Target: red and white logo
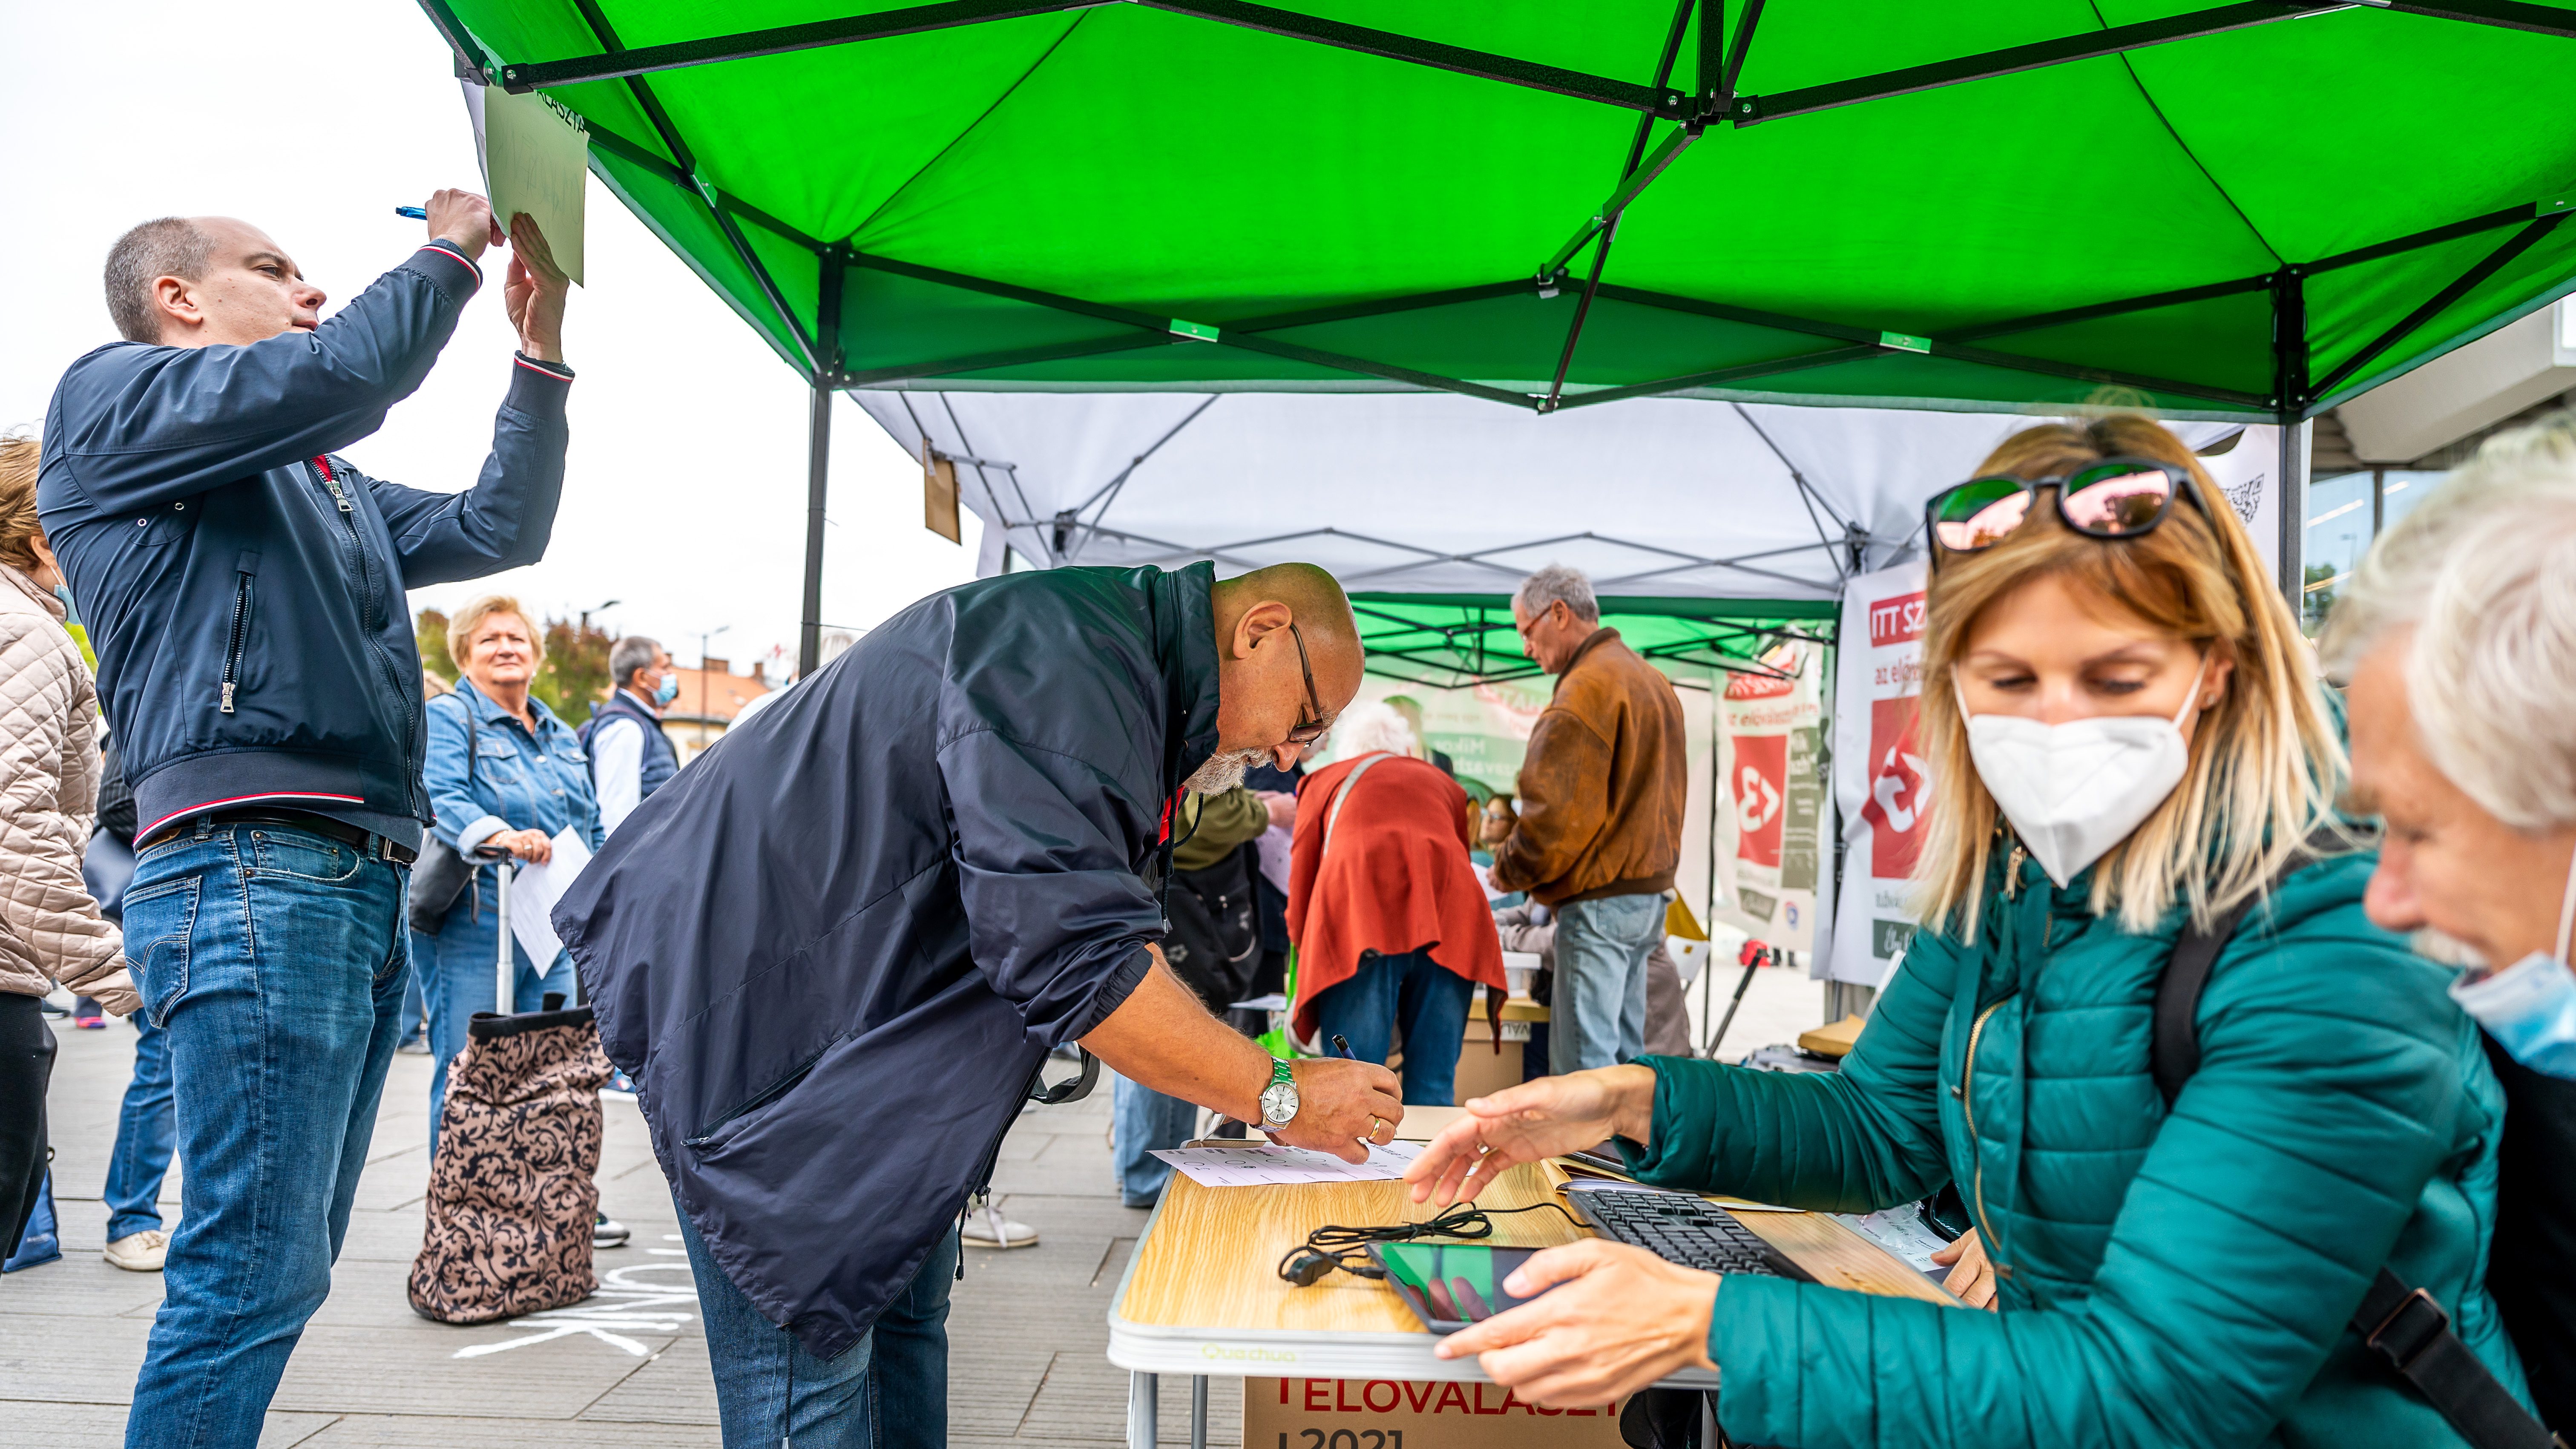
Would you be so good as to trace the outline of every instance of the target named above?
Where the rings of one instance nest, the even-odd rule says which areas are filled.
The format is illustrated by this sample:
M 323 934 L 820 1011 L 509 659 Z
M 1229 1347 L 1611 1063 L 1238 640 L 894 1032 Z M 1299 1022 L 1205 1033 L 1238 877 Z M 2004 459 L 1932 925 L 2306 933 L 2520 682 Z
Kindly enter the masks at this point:
M 1916 641 L 1923 638 L 1927 598 L 1923 591 L 1880 600 L 1869 605 L 1870 642 L 1874 648 Z
M 1918 828 L 1928 811 L 1934 786 L 1915 739 L 1916 698 L 1908 697 L 1872 700 L 1869 796 L 1860 813 L 1872 826 L 1871 876 L 1880 879 L 1903 879 L 1911 876 L 1922 836 Z
M 1783 808 L 1788 742 L 1786 735 L 1738 736 L 1734 741 L 1735 761 L 1734 802 L 1738 832 L 1738 859 L 1749 864 L 1777 868 L 1782 858 Z

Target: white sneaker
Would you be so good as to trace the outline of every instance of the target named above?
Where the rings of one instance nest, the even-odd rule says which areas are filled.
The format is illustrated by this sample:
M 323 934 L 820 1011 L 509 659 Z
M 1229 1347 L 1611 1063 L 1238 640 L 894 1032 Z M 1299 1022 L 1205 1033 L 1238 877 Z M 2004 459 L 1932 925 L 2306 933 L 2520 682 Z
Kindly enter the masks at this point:
M 107 1242 L 102 1252 L 106 1261 L 121 1269 L 137 1272 L 160 1272 L 164 1268 L 169 1238 L 168 1232 L 161 1229 L 148 1229 Z
M 999 1249 L 1015 1249 L 1037 1246 L 1040 1234 L 1034 1228 L 1005 1218 L 990 1199 L 986 1199 L 977 1210 L 969 1211 L 960 1229 L 963 1245 Z

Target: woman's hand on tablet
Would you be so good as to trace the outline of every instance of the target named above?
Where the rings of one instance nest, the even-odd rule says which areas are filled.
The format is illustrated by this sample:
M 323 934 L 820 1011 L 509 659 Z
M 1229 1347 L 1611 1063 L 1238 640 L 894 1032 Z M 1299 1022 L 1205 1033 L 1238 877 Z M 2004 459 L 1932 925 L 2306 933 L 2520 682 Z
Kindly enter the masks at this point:
M 1707 1346 L 1719 1276 L 1670 1263 L 1643 1249 L 1598 1238 L 1549 1249 L 1527 1260 L 1502 1287 L 1515 1296 L 1544 1295 L 1442 1339 L 1433 1350 L 1442 1359 L 1476 1355 L 1484 1372 L 1524 1401 L 1551 1407 L 1615 1402 L 1685 1367 L 1713 1368 Z

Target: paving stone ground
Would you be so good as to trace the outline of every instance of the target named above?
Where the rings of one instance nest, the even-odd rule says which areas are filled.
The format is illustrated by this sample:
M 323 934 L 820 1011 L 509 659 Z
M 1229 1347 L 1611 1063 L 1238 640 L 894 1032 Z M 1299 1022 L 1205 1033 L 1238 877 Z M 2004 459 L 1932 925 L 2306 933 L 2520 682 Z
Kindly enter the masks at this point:
M 397 1056 L 331 1296 L 305 1330 L 269 1413 L 262 1449 L 553 1449 L 580 1444 L 635 1449 L 717 1444 L 714 1398 L 694 1296 L 670 1198 L 632 1103 L 608 1102 L 601 1186 L 604 1209 L 634 1229 L 630 1246 L 600 1254 L 602 1293 L 578 1308 L 515 1323 L 463 1329 L 430 1323 L 410 1311 L 403 1280 L 421 1238 L 429 1059 Z M 1105 1359 L 1108 1303 L 1148 1214 L 1119 1205 L 1108 1164 L 1109 1088 L 1084 1103 L 1027 1110 L 1004 1144 L 994 1183 L 1009 1215 L 1043 1230 L 1041 1246 L 1004 1253 L 970 1250 L 951 1318 L 951 1443 L 962 1447 L 1123 1443 L 1128 1376 Z M 128 1025 L 76 1032 L 58 1027 L 59 1054 L 48 1098 L 64 1259 L 0 1278 L 0 1449 L 85 1449 L 122 1443 L 125 1411 L 160 1294 L 159 1276 L 121 1272 L 101 1259 L 106 1214 L 99 1199 L 135 1034 Z M 1788 1038 L 1820 1019 L 1818 987 L 1786 971 L 1760 972 L 1721 1055 Z M 1212 1383 L 1212 1445 L 1240 1444 L 1240 1381 Z M 1160 1395 L 1162 1443 L 1186 1444 L 1186 1383 Z M 165 1219 L 176 1225 L 180 1182 L 175 1169 L 162 1194 Z M 1721 969 L 1719 1012 L 1735 973 Z

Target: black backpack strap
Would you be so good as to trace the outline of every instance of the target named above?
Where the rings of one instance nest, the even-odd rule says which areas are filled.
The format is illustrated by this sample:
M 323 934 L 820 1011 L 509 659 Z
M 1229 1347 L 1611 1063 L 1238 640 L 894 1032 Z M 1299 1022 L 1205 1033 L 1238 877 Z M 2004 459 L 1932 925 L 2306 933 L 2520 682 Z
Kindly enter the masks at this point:
M 2382 1266 L 2351 1321 L 2370 1349 L 2427 1398 L 2464 1440 L 2479 1449 L 2563 1449 L 2563 1442 L 2524 1409 L 2451 1329 L 2449 1317 L 2424 1289 L 2412 1288 Z
M 2169 1110 L 2188 1079 L 2198 1068 L 2197 1011 L 2214 964 L 2254 902 L 2249 898 L 2218 914 L 2206 932 L 2187 924 L 2159 981 L 2154 999 L 2150 1066 L 2158 1088 Z
M 2563 1443 L 2521 1406 L 2451 1329 L 2448 1316 L 2426 1291 L 2409 1286 L 2383 1265 L 2350 1322 L 2368 1348 L 2417 1389 L 2474 1449 L 2564 1449 Z M 2196 1011 L 2216 961 L 2255 902 L 2250 898 L 2219 914 L 2205 932 L 2187 925 L 2159 981 L 2154 1003 L 2150 1067 L 2168 1110 L 2200 1063 Z M 2272 890 L 2322 854 L 2311 846 L 2294 855 L 2270 885 Z

